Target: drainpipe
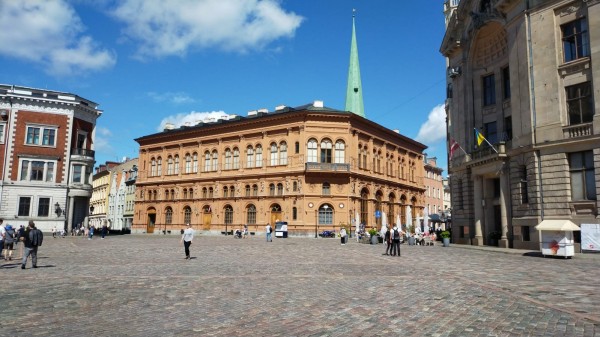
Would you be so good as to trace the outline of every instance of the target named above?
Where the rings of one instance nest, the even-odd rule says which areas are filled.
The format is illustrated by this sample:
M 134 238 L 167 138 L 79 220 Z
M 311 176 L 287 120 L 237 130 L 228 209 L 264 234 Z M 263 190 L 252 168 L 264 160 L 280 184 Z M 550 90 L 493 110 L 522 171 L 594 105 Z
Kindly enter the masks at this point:
M 530 99 L 532 115 L 532 138 L 534 149 L 537 143 L 536 130 L 536 110 L 535 85 L 535 81 L 533 67 L 533 48 L 531 38 L 531 29 L 530 6 L 530 0 L 526 1 L 526 7 L 525 16 L 527 28 L 527 34 L 528 58 L 529 66 L 530 92 Z M 538 180 L 540 195 L 540 210 L 541 220 L 544 221 L 544 200 L 542 179 L 541 160 L 540 150 L 535 150 L 534 154 L 538 168 Z

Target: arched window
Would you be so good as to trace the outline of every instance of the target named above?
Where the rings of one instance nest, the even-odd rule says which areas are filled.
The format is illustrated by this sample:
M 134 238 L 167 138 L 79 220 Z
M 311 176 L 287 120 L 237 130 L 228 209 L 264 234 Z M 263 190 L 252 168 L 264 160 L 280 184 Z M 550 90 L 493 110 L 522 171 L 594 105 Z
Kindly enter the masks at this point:
M 278 183 L 277 186 L 277 194 L 278 196 L 282 196 L 283 194 L 283 185 L 282 183 Z
M 189 190 L 189 198 L 191 199 L 195 198 L 194 197 L 193 189 L 191 187 Z
M 293 192 L 297 192 L 298 190 L 298 182 L 296 181 L 294 181 L 292 185 L 293 185 Z
M 209 151 L 206 151 L 204 154 L 204 168 L 203 172 L 209 172 L 211 167 L 211 156 Z
M 227 186 L 224 186 L 223 189 L 223 197 L 226 198 L 228 197 L 228 194 L 229 190 Z
M 230 225 L 233 223 L 233 210 L 232 206 L 228 205 L 226 206 L 225 207 L 224 211 L 225 219 L 224 217 L 225 224 Z
M 253 205 L 249 205 L 246 210 L 247 211 L 246 222 L 248 224 L 256 224 L 256 207 Z
M 251 192 L 251 188 L 250 185 L 246 185 L 245 188 L 245 196 L 248 197 L 249 197 Z
M 271 166 L 275 166 L 278 165 L 278 148 L 276 143 L 271 143 L 270 148 L 270 164 Z
M 170 156 L 168 156 L 167 163 L 167 175 L 172 175 L 173 173 L 173 158 Z
M 312 163 L 316 163 L 317 161 L 317 141 L 314 139 L 310 139 L 307 144 L 307 162 Z
M 227 170 L 231 170 L 232 166 L 232 154 L 230 149 L 228 147 L 225 151 L 225 164 L 224 169 Z
M 208 193 L 208 197 L 211 198 L 215 197 L 214 196 L 214 191 L 213 187 L 209 187 Z
M 157 175 L 156 171 L 157 167 L 156 159 L 154 157 L 152 158 L 151 159 L 151 171 L 150 176 L 155 176 Z
M 328 182 L 324 182 L 322 185 L 322 195 L 329 195 L 331 194 L 331 190 L 330 185 Z
M 332 144 L 330 140 L 328 139 L 324 139 L 321 143 L 321 155 L 320 162 L 323 163 L 332 163 Z
M 165 199 L 168 200 L 169 198 L 169 193 L 170 193 L 168 189 L 166 190 L 165 191 Z
M 297 207 L 293 207 L 292 210 L 292 220 L 297 220 Z
M 287 165 L 287 143 L 284 141 L 280 143 L 279 150 L 279 164 L 282 165 Z
M 369 220 L 368 222 L 369 217 L 368 208 L 368 190 L 364 188 L 361 192 L 360 203 L 360 211 L 361 221 L 365 226 L 366 228 L 369 224 Z
M 172 218 L 173 212 L 171 208 L 169 207 L 167 207 L 165 211 L 165 224 L 169 224 L 168 225 L 172 224 Z
M 254 184 L 252 187 L 252 195 L 254 196 L 258 196 L 258 185 Z
M 319 208 L 318 215 L 318 221 L 319 225 L 332 225 L 333 223 L 333 208 L 328 204 L 324 204 Z
M 338 140 L 335 145 L 335 163 L 345 163 L 345 144 L 342 140 Z
M 171 189 L 171 200 L 174 200 L 175 196 L 175 190 L 173 189 Z
M 212 171 L 217 171 L 218 169 L 218 153 L 215 149 L 212 153 Z
M 197 173 L 198 171 L 198 155 L 195 151 L 193 154 L 193 170 L 192 168 L 193 173 Z
M 263 150 L 261 145 L 260 144 L 256 146 L 256 166 L 257 168 L 261 168 L 263 165 Z
M 247 148 L 247 161 L 246 166 L 247 168 L 251 168 L 254 167 L 254 150 L 252 146 L 250 144 Z
M 185 159 L 185 173 L 187 174 L 191 173 L 191 169 L 192 159 L 189 153 L 187 153 Z
M 203 187 L 202 190 L 202 198 L 205 199 L 207 198 L 207 195 L 208 191 L 206 187 Z
M 270 196 L 274 196 L 275 194 L 275 184 L 271 183 L 269 186 L 269 194 Z
M 184 223 L 187 224 L 191 224 L 191 208 L 188 206 L 187 205 L 184 209 Z
M 183 188 L 183 198 L 186 199 L 187 199 L 187 196 L 188 192 L 187 188 Z
M 177 155 L 175 155 L 174 160 L 174 174 L 179 174 L 180 168 L 179 166 L 180 164 L 179 156 Z
M 162 175 L 162 159 L 163 158 L 159 157 L 157 159 L 157 175 L 160 176 Z
M 233 169 L 239 169 L 239 150 L 238 148 L 234 148 L 233 153 Z

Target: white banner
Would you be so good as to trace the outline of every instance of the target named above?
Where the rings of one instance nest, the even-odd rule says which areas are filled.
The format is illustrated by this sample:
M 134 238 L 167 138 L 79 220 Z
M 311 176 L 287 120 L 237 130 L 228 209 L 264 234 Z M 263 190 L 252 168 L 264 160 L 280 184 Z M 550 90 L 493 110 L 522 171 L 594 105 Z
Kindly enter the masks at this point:
M 596 251 L 600 251 L 600 224 L 581 224 L 581 249 L 583 250 Z

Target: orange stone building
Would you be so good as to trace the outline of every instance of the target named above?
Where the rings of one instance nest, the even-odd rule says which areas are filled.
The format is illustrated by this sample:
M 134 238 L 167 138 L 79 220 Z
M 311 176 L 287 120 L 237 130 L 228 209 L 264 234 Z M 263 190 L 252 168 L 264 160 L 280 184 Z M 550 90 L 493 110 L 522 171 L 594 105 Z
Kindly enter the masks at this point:
M 410 205 L 413 221 L 423 214 L 424 200 L 424 145 L 356 114 L 324 107 L 320 100 L 313 103 L 295 108 L 280 106 L 271 112 L 264 109 L 249 112 L 246 117 L 232 115 L 216 120 L 177 128 L 168 124 L 163 132 L 136 138 L 139 145 L 139 166 L 132 233 L 178 233 L 186 223 L 191 223 L 195 229 L 212 233 L 226 232 L 247 223 L 251 232 L 263 232 L 265 224 L 279 221 L 288 221 L 290 235 L 312 236 L 324 230 L 339 230 L 340 226 L 350 227 L 354 232 L 357 220 L 367 226 L 380 228 L 384 212 L 388 223 L 405 222 L 407 209 Z

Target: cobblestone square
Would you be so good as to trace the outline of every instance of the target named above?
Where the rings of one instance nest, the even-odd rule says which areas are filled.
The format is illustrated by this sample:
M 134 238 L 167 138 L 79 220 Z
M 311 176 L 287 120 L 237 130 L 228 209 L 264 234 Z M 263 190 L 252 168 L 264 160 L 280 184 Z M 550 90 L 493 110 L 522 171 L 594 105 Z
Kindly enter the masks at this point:
M 384 245 L 366 245 L 352 241 L 342 246 L 337 239 L 289 238 L 266 243 L 263 236 L 242 239 L 220 236 L 197 236 L 191 246 L 193 259 L 185 261 L 182 244 L 176 236 L 112 236 L 90 240 L 79 237 L 53 238 L 47 235 L 39 252 L 38 268 L 21 270 L 19 261 L 2 261 L 0 270 L 3 282 L 0 298 L 0 336 L 412 336 L 600 336 L 600 255 L 578 255 L 572 259 L 543 258 L 513 250 L 488 249 L 484 250 L 457 246 L 443 247 L 402 246 L 402 257 L 382 256 Z

